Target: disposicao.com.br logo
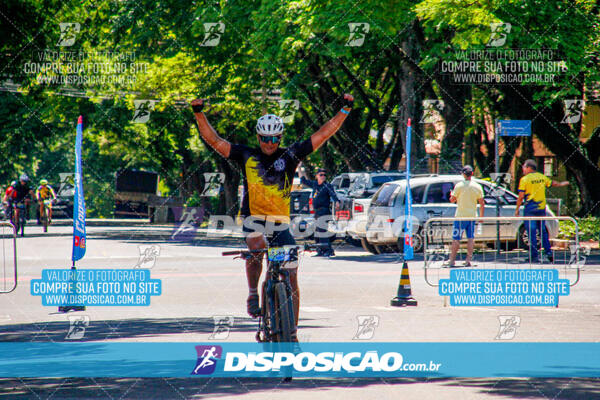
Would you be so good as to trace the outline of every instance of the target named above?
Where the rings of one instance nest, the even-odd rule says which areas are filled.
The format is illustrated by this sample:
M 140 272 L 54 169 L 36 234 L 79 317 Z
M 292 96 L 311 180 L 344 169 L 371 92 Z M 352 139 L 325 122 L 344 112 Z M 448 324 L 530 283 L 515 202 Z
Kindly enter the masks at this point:
M 203 354 L 198 353 L 199 359 L 193 374 L 198 375 L 214 374 L 221 376 L 267 376 L 276 375 L 281 372 L 304 376 L 355 376 L 402 375 L 413 372 L 438 372 L 442 364 L 430 360 L 421 363 L 405 362 L 403 355 L 399 352 L 375 350 L 353 351 L 320 351 L 316 349 L 310 351 L 306 349 L 311 344 L 277 344 L 278 351 L 271 348 L 265 348 L 266 351 L 229 351 L 223 346 L 222 353 L 217 354 L 218 363 L 210 364 L 212 368 L 199 373 L 198 368 L 201 363 L 205 365 L 209 355 L 206 351 L 211 351 L 211 346 L 196 346 L 197 351 L 201 347 Z

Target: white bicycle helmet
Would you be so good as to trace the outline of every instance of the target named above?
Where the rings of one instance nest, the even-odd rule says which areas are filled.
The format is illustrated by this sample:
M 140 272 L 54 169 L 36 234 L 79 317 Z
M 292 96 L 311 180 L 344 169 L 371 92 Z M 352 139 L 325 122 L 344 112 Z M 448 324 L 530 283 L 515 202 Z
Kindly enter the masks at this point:
M 256 129 L 257 133 L 264 136 L 276 136 L 281 134 L 284 129 L 284 125 L 282 120 L 280 117 L 273 114 L 267 114 L 260 117 L 257 122 Z

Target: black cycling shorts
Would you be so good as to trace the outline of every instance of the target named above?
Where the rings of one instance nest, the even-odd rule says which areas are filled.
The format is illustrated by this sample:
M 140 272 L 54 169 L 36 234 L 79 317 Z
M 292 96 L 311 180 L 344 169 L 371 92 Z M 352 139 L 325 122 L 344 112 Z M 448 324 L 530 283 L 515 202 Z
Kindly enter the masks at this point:
M 278 223 L 256 219 L 248 218 L 244 218 L 244 223 L 242 229 L 245 240 L 250 234 L 257 232 L 264 234 L 270 247 L 281 247 L 287 245 L 296 245 L 296 242 L 289 229 L 289 224 L 283 223 Z

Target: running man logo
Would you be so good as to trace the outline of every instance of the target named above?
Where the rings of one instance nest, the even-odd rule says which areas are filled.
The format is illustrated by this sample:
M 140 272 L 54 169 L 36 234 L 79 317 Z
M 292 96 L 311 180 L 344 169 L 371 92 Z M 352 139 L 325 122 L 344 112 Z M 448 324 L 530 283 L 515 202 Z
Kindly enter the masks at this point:
M 569 245 L 570 255 L 570 259 L 568 263 L 569 267 L 574 268 L 582 268 L 585 266 L 587 258 L 590 254 L 591 250 L 590 247 L 585 247 L 577 245 Z
M 80 23 L 59 23 L 60 31 L 60 38 L 56 46 L 67 47 L 72 46 L 75 42 L 77 34 L 80 32 Z
M 360 23 L 348 23 L 350 34 L 349 38 L 344 46 L 354 47 L 358 47 L 363 46 L 366 35 L 370 29 L 370 24 L 365 22 Z
M 179 223 L 175 228 L 170 239 L 178 241 L 193 241 L 196 235 L 196 231 L 202 222 L 204 215 L 204 207 L 198 207 L 184 208 L 182 207 L 173 207 L 173 212 L 176 219 Z
M 503 46 L 506 42 L 507 37 L 511 30 L 512 26 L 510 23 L 490 23 L 491 32 L 490 37 L 487 43 L 487 46 L 492 47 L 496 47 Z
M 445 261 L 446 261 L 447 257 L 446 258 L 447 253 L 442 246 L 438 245 L 433 245 L 428 244 L 428 251 L 431 250 L 435 251 L 426 255 L 427 268 L 442 268 Z M 438 246 L 443 249 L 437 249 Z M 439 252 L 444 250 L 444 253 Z
M 155 244 L 153 245 L 138 245 L 139 253 L 139 259 L 137 263 L 133 268 L 144 268 L 148 269 L 152 268 L 155 264 L 160 253 L 160 245 Z
M 74 340 L 83 339 L 86 329 L 89 325 L 90 320 L 89 316 L 85 315 L 81 315 L 79 316 L 68 316 L 70 323 L 70 327 L 68 332 L 66 336 L 65 335 L 65 340 Z
M 217 364 L 217 360 L 221 358 L 222 354 L 222 346 L 210 346 L 202 345 L 200 346 L 195 346 L 197 352 L 198 358 L 197 363 L 191 375 L 207 375 L 211 374 L 215 371 Z
M 279 114 L 281 118 L 283 123 L 289 123 L 293 122 L 295 114 L 299 109 L 299 100 L 280 100 L 279 102 L 280 110 Z
M 445 104 L 443 100 L 431 99 L 423 100 L 422 107 L 423 105 L 423 114 L 420 123 L 435 123 L 439 122 L 442 118 L 441 113 L 444 108 Z
M 379 324 L 379 316 L 375 315 L 361 315 L 357 316 L 358 328 L 353 340 L 369 340 L 373 338 L 375 331 Z
M 570 99 L 568 100 L 564 100 L 565 109 L 565 113 L 564 117 L 560 122 L 566 124 L 571 124 L 578 123 L 581 119 L 585 106 L 585 101 L 581 99 Z
M 520 326 L 520 316 L 511 315 L 509 316 L 498 316 L 500 322 L 500 326 L 499 331 L 495 339 L 498 340 L 510 340 L 515 337 L 517 328 Z
M 213 316 L 214 326 L 213 333 L 209 336 L 209 340 L 224 340 L 228 338 L 231 330 L 234 324 L 234 316 Z
M 225 177 L 224 173 L 204 173 L 204 188 L 200 196 L 203 197 L 214 197 L 219 195 L 222 184 L 225 182 Z
M 225 24 L 221 22 L 215 23 L 203 23 L 205 32 L 204 38 L 200 46 L 205 47 L 213 47 L 217 46 L 220 42 L 221 37 L 225 31 Z
M 132 123 L 146 123 L 149 119 L 151 111 L 153 110 L 156 102 L 156 100 L 134 100 L 134 115 L 132 119 Z

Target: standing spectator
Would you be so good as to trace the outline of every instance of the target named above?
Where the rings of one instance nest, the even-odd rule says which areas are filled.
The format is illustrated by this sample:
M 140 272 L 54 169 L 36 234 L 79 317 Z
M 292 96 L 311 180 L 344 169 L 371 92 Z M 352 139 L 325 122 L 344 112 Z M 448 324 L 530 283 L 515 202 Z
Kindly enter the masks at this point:
M 464 180 L 456 184 L 450 196 L 450 201 L 457 204 L 455 217 L 471 217 L 475 218 L 477 213 L 477 202 L 480 206 L 479 214 L 480 218 L 484 216 L 483 188 L 471 179 L 473 172 L 472 166 L 466 165 L 462 169 Z M 474 236 L 475 220 L 472 221 L 455 221 L 453 229 L 453 239 L 450 258 L 448 264 L 449 267 L 455 267 L 455 261 L 458 250 L 460 246 L 460 240 L 462 236 L 462 230 L 466 231 L 467 241 L 467 255 L 464 266 L 470 268 L 474 245 Z
M 551 186 L 556 187 L 561 187 L 566 186 L 570 183 L 567 181 L 560 182 L 554 181 L 537 171 L 537 163 L 530 159 L 525 161 L 522 168 L 524 176 L 520 180 L 518 188 L 519 194 L 516 207 L 515 216 L 519 217 L 519 208 L 525 199 L 524 216 L 546 216 L 546 188 Z M 539 263 L 539 259 L 537 245 L 537 231 L 540 230 L 541 240 L 547 256 L 551 263 L 554 261 L 548 234 L 545 225 L 545 221 L 528 221 L 527 224 L 530 252 L 530 262 Z
M 339 200 L 332 185 L 326 182 L 326 171 L 319 168 L 316 175 L 317 181 L 307 179 L 306 172 L 302 166 L 299 170 L 302 184 L 309 187 L 313 190 L 311 194 L 312 203 L 315 214 L 316 225 L 315 240 L 317 244 L 321 244 L 324 246 L 317 248 L 317 256 L 333 257 L 335 254 L 330 242 L 330 237 L 327 230 L 328 223 L 332 219 L 331 204 L 333 201 L 338 206 Z

